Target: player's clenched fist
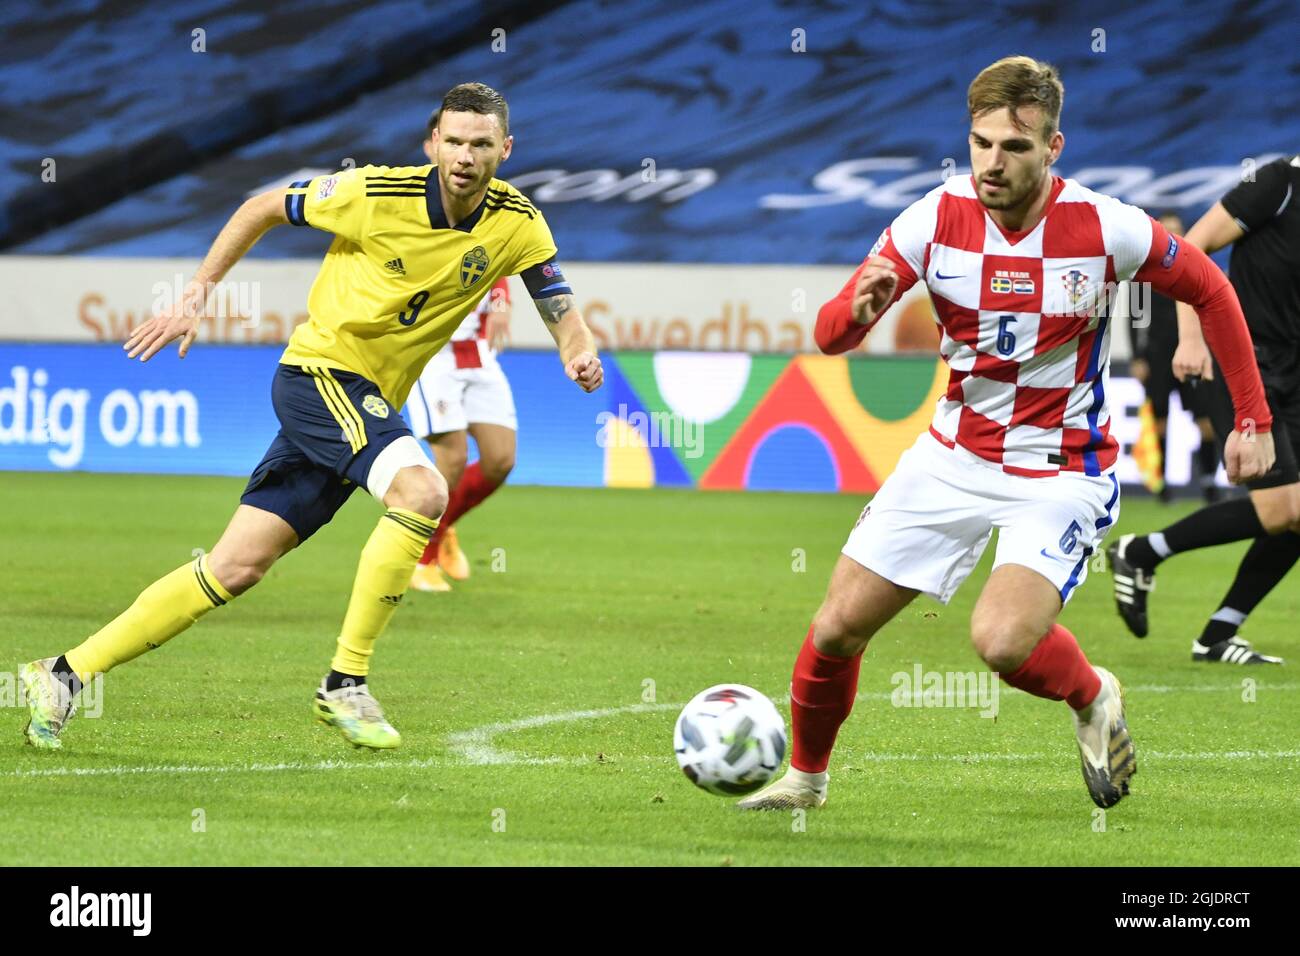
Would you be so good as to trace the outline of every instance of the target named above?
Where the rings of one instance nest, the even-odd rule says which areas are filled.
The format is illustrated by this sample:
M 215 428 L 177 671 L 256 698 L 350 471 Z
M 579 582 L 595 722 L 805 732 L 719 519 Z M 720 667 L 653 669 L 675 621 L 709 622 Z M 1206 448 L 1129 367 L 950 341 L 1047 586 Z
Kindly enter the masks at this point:
M 1203 338 L 1180 338 L 1172 362 L 1173 375 L 1181 382 L 1197 376 L 1208 381 L 1214 378 L 1213 362 Z
M 898 276 L 891 261 L 885 257 L 876 255 L 868 258 L 856 282 L 852 303 L 852 313 L 854 321 L 860 324 L 868 324 L 874 321 L 891 300 L 898 283 Z
M 574 381 L 588 393 L 598 389 L 603 382 L 603 370 L 599 357 L 589 352 L 582 352 L 569 361 L 565 369 L 567 376 Z
M 1272 433 L 1259 433 L 1245 434 L 1233 429 L 1225 443 L 1224 462 L 1229 481 L 1236 484 L 1261 478 L 1273 468 L 1276 458 Z
M 184 358 L 197 333 L 199 320 L 204 310 L 205 300 L 205 287 L 200 283 L 191 282 L 185 288 L 180 299 L 170 307 L 157 314 L 131 332 L 123 347 L 128 353 L 129 358 L 139 357 L 141 361 L 146 361 L 172 341 L 182 338 L 178 357 Z

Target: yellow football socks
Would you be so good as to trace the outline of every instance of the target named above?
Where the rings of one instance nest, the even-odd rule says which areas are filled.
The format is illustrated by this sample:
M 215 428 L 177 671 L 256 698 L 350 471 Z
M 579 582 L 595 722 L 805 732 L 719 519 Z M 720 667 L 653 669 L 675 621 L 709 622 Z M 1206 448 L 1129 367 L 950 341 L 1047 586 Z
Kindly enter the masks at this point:
M 439 522 L 406 509 L 390 508 L 380 519 L 362 551 L 353 590 L 331 667 L 341 674 L 367 676 L 374 644 L 385 628 L 408 587 L 416 564 Z
M 69 665 L 83 682 L 156 648 L 191 626 L 201 615 L 234 599 L 208 568 L 205 554 L 149 585 L 128 609 L 66 655 Z M 331 668 L 344 674 L 367 676 L 373 648 L 408 587 L 414 568 L 438 522 L 412 511 L 392 507 L 381 518 L 362 551 L 359 567 Z
M 207 568 L 207 558 L 204 554 L 153 583 L 141 593 L 130 607 L 80 645 L 65 654 L 69 664 L 80 680 L 89 681 L 94 674 L 106 672 L 117 666 L 161 645 L 186 629 L 207 612 L 230 601 L 233 597 Z

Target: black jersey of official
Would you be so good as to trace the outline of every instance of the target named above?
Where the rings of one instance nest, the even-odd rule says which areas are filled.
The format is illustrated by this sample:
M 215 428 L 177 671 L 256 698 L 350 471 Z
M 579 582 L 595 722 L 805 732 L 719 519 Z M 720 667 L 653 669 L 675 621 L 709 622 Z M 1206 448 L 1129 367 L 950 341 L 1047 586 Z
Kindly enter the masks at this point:
M 1244 231 L 1244 235 L 1233 246 L 1228 274 L 1240 300 L 1253 340 L 1264 351 L 1279 347 L 1293 355 L 1300 346 L 1300 155 L 1276 160 L 1258 168 L 1253 181 L 1242 181 L 1221 199 L 1222 205 Z
M 1170 361 L 1179 341 L 1175 300 L 1154 291 L 1149 291 L 1148 320 L 1144 323 L 1134 321 L 1131 327 L 1131 349 L 1133 357 L 1153 362 L 1165 362 Z

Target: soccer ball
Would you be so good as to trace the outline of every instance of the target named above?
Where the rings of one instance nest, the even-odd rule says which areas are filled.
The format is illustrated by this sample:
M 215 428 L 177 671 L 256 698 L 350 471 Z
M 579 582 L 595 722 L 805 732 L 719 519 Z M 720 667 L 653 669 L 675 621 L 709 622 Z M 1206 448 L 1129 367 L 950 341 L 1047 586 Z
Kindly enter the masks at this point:
M 685 706 L 675 725 L 674 746 L 679 764 L 687 777 L 698 787 L 719 795 L 743 795 L 758 789 L 774 776 L 782 764 L 787 742 L 783 718 L 769 699 L 757 690 L 739 684 L 720 684 L 702 691 Z

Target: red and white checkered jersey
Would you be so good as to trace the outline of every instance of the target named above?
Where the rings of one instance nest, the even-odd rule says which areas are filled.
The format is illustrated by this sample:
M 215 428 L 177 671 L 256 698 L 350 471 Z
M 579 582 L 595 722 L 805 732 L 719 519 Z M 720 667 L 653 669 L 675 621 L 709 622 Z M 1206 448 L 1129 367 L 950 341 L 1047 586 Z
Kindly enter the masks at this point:
M 1104 300 L 1106 284 L 1131 278 L 1147 259 L 1153 240 L 1152 221 L 1143 210 L 1092 191 L 1073 181 L 1055 177 L 1045 213 L 1035 226 L 1022 233 L 1006 233 L 984 209 L 970 176 L 953 177 L 902 212 L 881 236 L 872 252 L 893 260 L 900 279 L 896 297 L 918 280 L 927 284 L 942 331 L 940 353 L 950 368 L 948 388 L 936 407 L 930 431 L 947 446 L 958 445 L 1014 474 L 1035 477 L 1069 471 L 1100 475 L 1115 465 L 1119 447 L 1111 432 L 1106 390 L 1111 330 Z
M 474 310 L 462 322 L 451 336 L 450 341 L 461 341 L 486 338 L 487 332 L 487 318 L 491 311 L 494 303 L 502 303 L 508 306 L 510 302 L 508 280 L 503 277 L 496 282 L 483 297 Z

